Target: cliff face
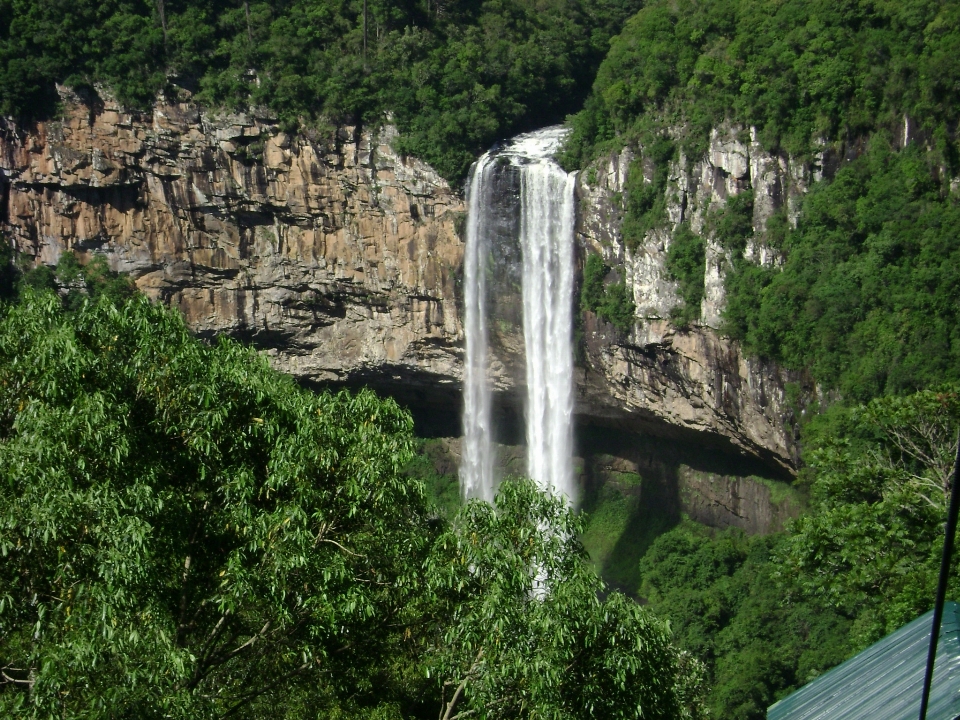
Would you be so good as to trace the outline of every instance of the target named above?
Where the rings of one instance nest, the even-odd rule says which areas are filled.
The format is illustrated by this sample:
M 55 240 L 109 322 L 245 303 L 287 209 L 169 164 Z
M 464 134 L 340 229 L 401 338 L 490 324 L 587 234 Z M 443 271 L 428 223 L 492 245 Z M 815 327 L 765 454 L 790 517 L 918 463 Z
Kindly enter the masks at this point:
M 461 329 L 455 304 L 455 283 L 463 248 L 455 229 L 463 203 L 428 166 L 398 157 L 390 148 L 390 129 L 371 134 L 343 128 L 326 136 L 286 136 L 271 118 L 254 115 L 205 116 L 189 105 L 158 106 L 151 114 L 129 114 L 110 104 L 95 111 L 76 103 L 67 105 L 65 118 L 26 130 L 7 126 L 0 142 L 0 161 L 6 181 L 4 223 L 18 250 L 51 265 L 69 248 L 82 258 L 104 253 L 113 269 L 130 273 L 145 293 L 180 309 L 192 327 L 205 334 L 228 332 L 267 348 L 277 368 L 313 381 L 350 381 L 368 375 L 455 389 L 459 375 Z
M 722 338 L 718 332 L 725 301 L 723 279 L 730 262 L 728 253 L 712 234 L 707 214 L 743 191 L 753 192 L 753 235 L 745 251 L 746 257 L 764 265 L 780 262 L 779 254 L 766 243 L 766 222 L 778 211 L 795 224 L 801 196 L 820 175 L 818 165 L 809 166 L 763 151 L 754 134 L 732 126 L 714 129 L 704 157 L 689 160 L 681 155 L 669 168 L 666 198 L 667 223 L 649 232 L 634 250 L 627 246 L 621 232 L 622 202 L 633 153 L 627 149 L 600 159 L 580 177 L 578 189 L 581 197 L 580 243 L 585 251 L 600 253 L 609 265 L 622 268 L 637 308 L 637 321 L 632 332 L 624 338 L 611 327 L 588 316 L 585 328 L 588 366 L 579 387 L 592 406 L 608 409 L 611 417 L 627 412 L 636 417 L 655 415 L 677 429 L 684 428 L 722 436 L 744 453 L 762 458 L 769 465 L 788 467 L 796 461 L 796 447 L 790 421 L 792 413 L 784 393 L 787 382 L 798 380 L 774 365 L 743 356 L 737 344 Z M 679 330 L 668 320 L 671 309 L 681 303 L 676 284 L 667 271 L 667 256 L 674 231 L 680 223 L 686 223 L 705 239 L 706 262 L 704 296 L 700 310 L 701 323 Z M 643 166 L 645 182 L 653 182 L 654 168 Z
M 454 418 L 458 411 L 463 339 L 458 304 L 463 248 L 459 232 L 465 216 L 464 200 L 426 165 L 393 152 L 390 127 L 363 133 L 351 128 L 287 136 L 272 118 L 255 114 L 210 116 L 187 104 L 157 106 L 152 113 L 129 113 L 108 102 L 98 108 L 67 101 L 63 118 L 28 128 L 0 125 L 0 221 L 19 251 L 51 265 L 68 248 L 84 259 L 103 253 L 114 269 L 130 273 L 144 293 L 178 308 L 200 334 L 230 333 L 265 348 L 277 368 L 314 382 L 366 383 L 409 401 L 446 408 Z M 626 250 L 620 237 L 618 204 L 629 157 L 623 153 L 600 162 L 595 185 L 580 182 L 580 243 L 624 262 L 641 318 L 628 339 L 588 315 L 584 332 L 586 355 L 578 371 L 578 414 L 589 422 L 669 437 L 701 447 L 717 447 L 762 460 L 768 468 L 789 471 L 795 450 L 787 427 L 782 372 L 748 360 L 711 328 L 722 304 L 722 283 L 707 291 L 704 327 L 680 332 L 665 319 L 677 298 L 663 266 L 669 230 L 654 232 L 636 253 Z M 759 199 L 768 190 L 776 200 L 777 165 L 717 136 L 710 154 L 690 174 L 677 171 L 670 213 L 677 223 L 711 198 L 752 186 Z M 494 380 L 507 405 L 518 408 L 522 378 L 522 340 L 507 326 L 494 329 Z M 708 245 L 708 264 L 721 268 L 722 257 Z

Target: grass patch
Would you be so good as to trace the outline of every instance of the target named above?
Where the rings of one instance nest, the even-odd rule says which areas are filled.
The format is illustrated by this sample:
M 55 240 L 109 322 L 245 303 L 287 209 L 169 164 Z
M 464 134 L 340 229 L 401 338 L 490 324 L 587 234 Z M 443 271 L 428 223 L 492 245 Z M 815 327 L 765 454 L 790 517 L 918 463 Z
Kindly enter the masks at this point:
M 611 478 L 594 490 L 589 490 L 585 495 L 582 510 L 586 515 L 585 529 L 581 539 L 590 557 L 591 564 L 604 580 L 617 589 L 634 594 L 638 593 L 640 582 L 639 562 L 655 540 L 676 525 L 678 519 L 664 512 L 661 503 L 655 502 L 656 494 L 644 492 L 644 487 L 649 481 L 634 473 L 613 473 Z

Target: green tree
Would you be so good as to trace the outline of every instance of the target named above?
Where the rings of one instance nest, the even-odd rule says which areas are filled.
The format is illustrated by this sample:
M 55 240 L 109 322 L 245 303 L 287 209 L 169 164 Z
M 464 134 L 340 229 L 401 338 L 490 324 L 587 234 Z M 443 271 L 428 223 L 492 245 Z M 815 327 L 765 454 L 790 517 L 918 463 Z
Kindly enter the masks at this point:
M 706 701 L 713 717 L 741 720 L 763 720 L 768 706 L 847 657 L 850 650 L 847 634 L 851 623 L 844 615 L 811 599 L 789 599 L 776 575 L 778 565 L 771 561 L 786 538 L 782 535 L 750 538 L 736 528 L 718 532 L 689 521 L 658 537 L 639 565 L 643 580 L 641 590 L 655 613 L 670 620 L 678 645 L 704 661 L 710 688 Z
M 696 660 L 672 647 L 668 627 L 643 608 L 616 591 L 601 599 L 606 589 L 589 566 L 578 537 L 582 529 L 580 520 L 561 498 L 543 494 L 531 481 L 508 481 L 502 484 L 495 506 L 476 501 L 468 503 L 436 545 L 440 551 L 431 557 L 428 573 L 431 589 L 440 602 L 440 615 L 451 619 L 429 659 L 434 674 L 443 680 L 441 717 L 520 718 L 701 718 L 702 668 Z
M 705 244 L 702 236 L 692 231 L 688 223 L 682 223 L 675 230 L 668 250 L 666 267 L 672 278 L 677 281 L 679 293 L 682 300 L 682 305 L 672 310 L 671 317 L 678 325 L 686 325 L 699 319 L 705 284 Z
M 202 105 L 233 108 L 265 105 L 287 126 L 380 125 L 389 112 L 402 133 L 397 148 L 428 161 L 449 180 L 461 181 L 477 155 L 503 136 L 557 122 L 580 106 L 611 38 L 625 18 L 640 7 L 640 0 L 504 0 L 489 3 L 412 0 L 287 0 L 278 3 L 249 0 L 1 0 L 0 5 L 0 114 L 33 118 L 51 116 L 56 102 L 55 83 L 63 83 L 95 100 L 94 87 L 103 86 L 127 106 L 146 109 L 162 92 L 176 98 L 186 88 Z
M 349 695 L 353 704 L 379 704 L 371 689 L 402 650 L 401 622 L 430 538 L 420 484 L 401 473 L 412 452 L 411 419 L 395 405 L 368 392 L 313 395 L 273 371 L 253 352 L 227 340 L 208 346 L 191 337 L 179 316 L 138 296 L 118 304 L 108 297 L 84 301 L 68 315 L 56 295 L 26 287 L 19 303 L 3 308 L 0 331 L 0 657 L 5 679 L 0 694 L 0 715 L 26 717 L 262 716 L 303 702 L 322 709 Z
M 208 345 L 191 336 L 180 315 L 134 294 L 82 291 L 96 271 L 65 258 L 52 278 L 60 290 L 75 288 L 77 297 L 22 283 L 17 303 L 0 305 L 0 675 L 0 714 L 19 717 L 374 717 L 433 717 L 440 703 L 446 716 L 588 718 L 600 712 L 613 717 L 698 717 L 701 698 L 699 663 L 672 647 L 667 628 L 642 608 L 616 593 L 601 601 L 603 586 L 586 565 L 575 514 L 558 499 L 541 494 L 531 482 L 504 483 L 497 507 L 471 502 L 448 524 L 425 500 L 423 483 L 409 472 L 415 448 L 410 415 L 369 391 L 313 394 L 273 370 L 255 353 L 227 339 Z
M 779 558 L 784 576 L 796 581 L 801 596 L 818 598 L 857 620 L 852 634 L 855 645 L 862 648 L 932 607 L 942 547 L 946 496 L 951 483 L 960 421 L 960 392 L 953 386 L 902 397 L 881 398 L 846 414 L 840 434 L 836 421 L 827 430 L 826 436 L 810 454 L 810 464 L 815 477 L 811 488 L 815 504 L 810 514 L 797 520 Z M 951 593 L 960 592 L 956 560 L 952 575 Z
M 805 198 L 796 229 L 787 232 L 782 245 L 786 258 L 782 268 L 760 268 L 742 260 L 728 279 L 728 331 L 743 341 L 750 352 L 779 361 L 790 368 L 808 370 L 819 383 L 840 391 L 848 401 L 866 402 L 882 394 L 905 394 L 960 379 L 960 324 L 958 318 L 960 241 L 953 230 L 960 213 L 956 195 L 946 192 L 937 177 L 940 171 L 923 148 L 909 147 L 895 153 L 883 136 L 873 138 L 862 156 L 840 169 L 832 181 L 816 184 Z

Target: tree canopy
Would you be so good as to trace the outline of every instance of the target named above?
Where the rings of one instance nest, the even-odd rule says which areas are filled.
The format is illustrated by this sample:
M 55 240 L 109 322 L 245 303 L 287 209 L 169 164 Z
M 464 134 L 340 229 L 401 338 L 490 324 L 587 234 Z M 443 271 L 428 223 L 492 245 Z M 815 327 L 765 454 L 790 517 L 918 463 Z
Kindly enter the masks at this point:
M 21 717 L 436 717 L 524 718 L 699 717 L 702 691 L 698 662 L 673 648 L 667 627 L 644 609 L 605 588 L 587 565 L 574 512 L 527 481 L 505 482 L 495 508 L 476 500 L 449 522 L 426 498 L 423 482 L 409 471 L 415 443 L 409 413 L 369 391 L 314 394 L 273 370 L 253 351 L 226 339 L 208 345 L 191 335 L 179 315 L 129 291 L 62 298 L 35 275 L 20 279 L 18 301 L 0 305 L 0 685 L 0 714 Z
M 319 396 L 299 389 L 251 351 L 226 341 L 208 347 L 190 336 L 180 317 L 137 296 L 118 308 L 111 301 L 87 302 L 67 317 L 56 294 L 26 288 L 22 301 L 5 312 L 0 327 L 0 476 L 0 551 L 3 555 L 0 636 L 5 673 L 29 692 L 0 692 L 6 714 L 43 714 L 58 706 L 69 715 L 223 715 L 236 707 L 267 708 L 296 689 L 321 702 L 339 692 L 367 691 L 399 633 L 382 631 L 401 618 L 429 537 L 421 490 L 402 473 L 411 445 L 409 415 L 369 392 Z
M 955 3 L 938 0 L 909 0 L 893 3 L 880 0 L 828 2 L 824 0 L 722 0 L 706 3 L 689 0 L 652 0 L 627 22 L 600 66 L 590 99 L 574 119 L 574 133 L 568 151 L 585 161 L 599 144 L 620 143 L 679 124 L 688 156 L 700 154 L 711 128 L 725 121 L 757 128 L 760 140 L 769 151 L 782 149 L 794 157 L 807 158 L 816 152 L 818 142 L 866 136 L 881 127 L 902 126 L 906 114 L 915 132 L 925 132 L 940 161 L 957 174 L 956 122 L 960 108 L 960 10 Z
M 748 188 L 707 213 L 702 234 L 716 240 L 725 254 L 725 334 L 743 342 L 748 353 L 775 360 L 857 404 L 883 394 L 906 394 L 960 378 L 960 283 L 957 278 L 960 157 L 957 129 L 960 118 L 960 10 L 956 3 L 930 0 L 846 2 L 751 0 L 708 2 L 653 0 L 629 20 L 601 64 L 590 96 L 575 117 L 563 158 L 568 167 L 581 167 L 605 148 L 631 146 L 638 153 L 628 172 L 624 192 L 623 241 L 634 251 L 651 228 L 666 228 L 667 169 L 683 155 L 689 165 L 703 157 L 711 129 L 726 123 L 745 132 L 752 127 L 765 150 L 821 178 L 806 192 L 793 228 L 783 207 L 761 227 L 753 227 L 753 196 Z M 668 253 L 668 269 L 684 302 L 673 314 L 679 324 L 696 320 L 703 289 L 702 245 L 683 223 L 674 230 Z M 780 261 L 763 267 L 743 256 L 748 240 L 765 246 Z M 831 152 L 836 162 L 820 162 Z
M 770 704 L 927 611 L 933 606 L 942 550 L 947 491 L 952 486 L 960 419 L 960 393 L 954 384 L 903 396 L 886 396 L 852 408 L 838 406 L 810 423 L 804 434 L 806 461 L 801 480 L 811 495 L 810 507 L 782 533 L 751 538 L 736 530 L 713 531 L 688 520 L 658 538 L 640 562 L 641 591 L 653 611 L 671 621 L 678 644 L 705 662 L 709 687 L 707 704 L 715 717 L 762 720 Z M 960 561 L 954 555 L 948 597 L 960 597 Z
M 474 158 L 499 138 L 561 120 L 582 103 L 611 36 L 641 4 L 639 0 L 407 0 L 398 3 L 381 0 L 200 0 L 1 0 L 0 5 L 0 115 L 34 116 L 50 112 L 56 100 L 54 82 L 89 91 L 99 83 L 128 106 L 146 108 L 164 91 L 175 97 L 185 88 L 200 102 L 212 107 L 266 106 L 285 123 L 382 123 L 389 112 L 402 131 L 400 149 L 423 158 L 449 179 L 462 179 Z

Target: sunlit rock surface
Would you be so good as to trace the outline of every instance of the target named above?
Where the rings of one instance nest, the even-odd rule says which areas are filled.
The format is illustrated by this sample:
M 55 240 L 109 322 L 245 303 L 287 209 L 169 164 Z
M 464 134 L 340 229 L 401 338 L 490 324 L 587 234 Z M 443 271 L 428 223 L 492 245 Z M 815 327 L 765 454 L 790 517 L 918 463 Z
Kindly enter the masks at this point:
M 315 383 L 369 384 L 417 407 L 434 408 L 434 432 L 457 435 L 463 362 L 462 290 L 464 199 L 427 165 L 395 153 L 390 144 L 395 132 L 389 125 L 375 131 L 341 128 L 287 135 L 268 113 L 210 115 L 187 103 L 158 106 L 150 113 L 130 113 L 108 101 L 88 106 L 67 97 L 62 118 L 26 128 L 0 122 L 0 222 L 19 252 L 51 265 L 69 248 L 83 260 L 102 253 L 114 269 L 130 273 L 144 293 L 180 309 L 196 332 L 209 336 L 225 332 L 263 347 L 278 369 Z M 627 151 L 598 161 L 593 185 L 581 177 L 578 187 L 578 255 L 600 250 L 613 266 L 621 261 L 638 307 L 637 328 L 626 338 L 588 314 L 582 332 L 582 355 L 576 364 L 576 412 L 579 422 L 653 435 L 759 461 L 775 473 L 791 473 L 795 452 L 781 370 L 746 358 L 716 331 L 722 306 L 723 251 L 708 237 L 704 326 L 679 331 L 666 320 L 678 297 L 664 266 L 671 228 L 651 232 L 635 253 L 625 249 L 620 234 L 620 195 L 631 158 Z M 703 230 L 704 207 L 750 187 L 755 191 L 755 226 L 781 206 L 791 212 L 808 176 L 782 158 L 765 156 L 743 132 L 715 130 L 707 155 L 686 171 L 683 158 L 672 172 L 668 191 L 669 219 Z M 523 417 L 523 344 L 509 291 L 496 299 L 504 312 L 491 328 L 493 384 L 504 416 Z M 747 251 L 766 263 L 779 261 L 758 239 Z

